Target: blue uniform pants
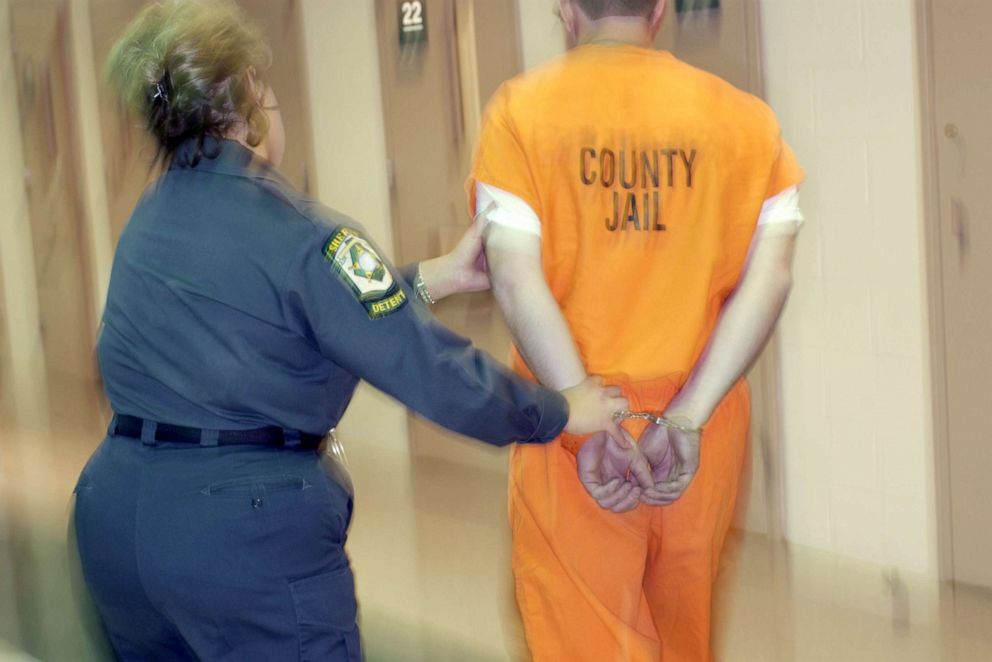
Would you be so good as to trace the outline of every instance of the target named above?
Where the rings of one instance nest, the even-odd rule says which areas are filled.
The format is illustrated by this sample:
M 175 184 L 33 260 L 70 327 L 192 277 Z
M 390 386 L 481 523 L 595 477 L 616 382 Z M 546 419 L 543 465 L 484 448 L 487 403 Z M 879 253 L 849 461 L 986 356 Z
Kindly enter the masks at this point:
M 156 442 L 113 436 L 105 439 L 85 468 L 76 487 L 75 519 L 82 570 L 118 657 L 123 660 L 361 660 L 353 577 L 344 548 L 352 507 L 351 495 L 325 472 L 318 452 L 253 446 L 209 446 Z

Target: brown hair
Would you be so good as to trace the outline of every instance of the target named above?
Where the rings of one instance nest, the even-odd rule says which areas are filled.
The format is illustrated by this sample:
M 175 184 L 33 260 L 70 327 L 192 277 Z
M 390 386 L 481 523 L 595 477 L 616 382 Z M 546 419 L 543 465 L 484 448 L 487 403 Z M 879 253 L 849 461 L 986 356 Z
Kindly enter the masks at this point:
M 657 4 L 657 0 L 573 0 L 591 20 L 596 20 L 609 16 L 624 16 L 645 17 L 649 16 Z
M 106 75 L 126 110 L 143 118 L 147 129 L 159 143 L 155 160 L 170 161 L 179 145 L 192 138 L 198 142 L 191 159 L 193 166 L 201 158 L 205 137 L 223 138 L 240 123 L 247 124 L 248 144 L 258 145 L 268 130 L 267 118 L 260 108 L 260 101 L 251 84 L 251 76 L 257 78 L 270 64 L 271 54 L 258 28 L 247 20 L 240 8 L 231 0 L 167 0 L 147 7 L 132 21 L 112 49 L 106 67 Z

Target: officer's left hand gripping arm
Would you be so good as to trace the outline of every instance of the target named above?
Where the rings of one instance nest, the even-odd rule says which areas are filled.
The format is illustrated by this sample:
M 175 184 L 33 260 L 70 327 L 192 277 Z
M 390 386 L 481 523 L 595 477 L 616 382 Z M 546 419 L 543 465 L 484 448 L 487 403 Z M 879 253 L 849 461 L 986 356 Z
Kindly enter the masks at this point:
M 449 253 L 417 263 L 406 265 L 399 269 L 400 276 L 412 287 L 419 267 L 426 288 L 435 302 L 453 294 L 482 291 L 490 288 L 490 281 L 483 246 L 483 237 L 484 223 L 481 218 L 476 218 L 454 248 Z
M 406 282 L 397 282 L 399 296 L 384 294 L 379 302 L 388 301 L 387 308 L 372 309 L 375 301 L 362 301 L 351 278 L 325 256 L 322 243 L 313 242 L 304 249 L 287 276 L 287 316 L 301 332 L 311 336 L 323 355 L 431 420 L 454 431 L 497 445 L 518 441 L 547 441 L 558 435 L 568 420 L 568 405 L 562 396 L 514 375 L 490 357 L 472 346 L 470 342 L 442 326 L 419 304 Z M 387 273 L 399 278 L 396 269 L 384 262 Z

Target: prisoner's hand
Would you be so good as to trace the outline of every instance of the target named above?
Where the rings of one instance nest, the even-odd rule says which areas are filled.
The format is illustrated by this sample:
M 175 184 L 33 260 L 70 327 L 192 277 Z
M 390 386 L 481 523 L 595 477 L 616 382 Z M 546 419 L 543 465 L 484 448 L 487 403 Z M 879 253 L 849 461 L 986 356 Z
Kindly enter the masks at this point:
M 633 439 L 623 430 L 628 446 L 621 446 L 605 433 L 597 433 L 585 441 L 577 453 L 577 468 L 579 478 L 586 490 L 601 507 L 616 512 L 624 512 L 635 508 L 639 503 L 643 487 L 652 485 L 650 468 Z
M 659 425 L 649 425 L 642 434 L 638 444 L 651 466 L 653 486 L 644 490 L 641 497 L 642 502 L 652 505 L 668 505 L 679 499 L 688 487 L 699 468 L 700 435 L 698 431 L 688 432 Z M 687 427 L 694 427 L 687 421 L 677 421 Z
M 569 419 L 565 429 L 569 434 L 584 435 L 604 431 L 621 446 L 633 445 L 633 440 L 628 440 L 621 431 L 619 424 L 614 419 L 615 413 L 626 410 L 629 402 L 622 395 L 619 387 L 604 387 L 602 378 L 595 376 L 586 379 L 577 385 L 561 392 L 569 403 Z

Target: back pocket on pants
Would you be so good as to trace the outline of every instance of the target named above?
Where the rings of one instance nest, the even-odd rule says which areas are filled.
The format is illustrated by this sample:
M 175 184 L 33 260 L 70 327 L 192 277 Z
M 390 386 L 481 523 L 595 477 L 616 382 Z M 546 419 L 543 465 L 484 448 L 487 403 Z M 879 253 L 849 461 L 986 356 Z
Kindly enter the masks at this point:
M 296 612 L 300 643 L 301 660 L 305 662 L 317 660 L 359 662 L 362 658 L 359 631 L 357 625 L 357 608 L 353 576 L 349 566 L 345 566 L 336 570 L 291 582 L 290 587 Z

